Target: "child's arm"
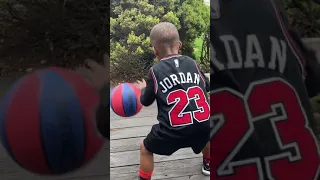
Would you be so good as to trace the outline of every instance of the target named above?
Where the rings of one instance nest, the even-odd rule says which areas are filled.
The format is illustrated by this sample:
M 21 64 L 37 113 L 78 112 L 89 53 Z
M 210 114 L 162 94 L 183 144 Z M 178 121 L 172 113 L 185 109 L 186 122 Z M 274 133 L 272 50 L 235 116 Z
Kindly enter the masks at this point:
M 156 79 L 152 76 L 154 76 L 153 70 L 151 67 L 148 73 L 146 82 L 146 86 L 145 88 L 141 90 L 141 94 L 140 101 L 143 106 L 149 106 L 153 103 L 156 98 L 156 94 L 157 88 L 156 83 L 157 85 Z
M 205 80 L 206 90 L 208 92 L 210 92 L 210 82 L 208 77 L 201 71 L 200 71 Z
M 205 80 L 206 89 L 206 93 L 208 94 L 206 94 L 209 100 L 210 100 L 210 81 L 208 77 L 201 71 L 200 71 Z
M 320 65 L 318 61 L 316 56 L 316 52 L 312 49 L 304 44 L 298 34 L 293 28 L 289 28 L 289 32 L 291 36 L 295 41 L 298 46 L 298 47 L 302 52 L 303 56 L 306 58 L 304 64 L 306 72 L 305 83 L 308 91 L 309 97 L 312 97 L 317 96 L 320 91 L 320 82 L 319 84 L 320 78 Z
M 97 125 L 98 129 L 102 136 L 108 139 L 110 139 L 110 98 L 110 87 L 109 83 L 106 83 L 103 88 L 100 92 L 100 104 L 96 112 L 96 117 Z

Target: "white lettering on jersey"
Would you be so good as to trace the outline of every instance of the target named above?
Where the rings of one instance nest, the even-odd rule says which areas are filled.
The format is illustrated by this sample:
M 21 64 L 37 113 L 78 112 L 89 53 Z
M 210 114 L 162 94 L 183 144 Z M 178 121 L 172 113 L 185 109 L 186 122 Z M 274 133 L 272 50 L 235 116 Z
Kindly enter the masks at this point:
M 278 71 L 282 73 L 284 72 L 287 60 L 287 44 L 284 40 L 280 40 L 276 38 L 271 36 L 269 37 L 270 41 L 270 59 L 265 59 L 260 42 L 256 35 L 251 34 L 246 37 L 245 49 L 241 49 L 239 41 L 235 37 L 231 35 L 226 35 L 220 36 L 220 39 L 223 43 L 225 47 L 227 60 L 227 67 L 215 58 L 213 58 L 213 64 L 216 68 L 220 70 L 229 69 L 254 68 L 258 67 L 263 68 L 267 68 Z M 245 50 L 245 52 L 241 51 Z
M 187 83 L 199 85 L 200 83 L 200 74 L 196 73 L 191 74 L 193 73 L 187 72 L 186 74 L 181 72 L 177 74 L 172 74 L 168 77 L 166 77 L 162 80 L 159 83 L 161 88 L 161 92 L 164 93 L 166 93 L 175 86 L 180 85 L 178 84 L 183 84 Z

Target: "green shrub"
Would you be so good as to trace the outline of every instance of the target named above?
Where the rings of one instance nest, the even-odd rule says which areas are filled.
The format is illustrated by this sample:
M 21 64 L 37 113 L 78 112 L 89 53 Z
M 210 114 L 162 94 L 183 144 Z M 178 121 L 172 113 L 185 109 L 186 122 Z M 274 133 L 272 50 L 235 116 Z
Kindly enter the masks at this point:
M 288 16 L 290 23 L 297 31 L 300 35 L 302 37 L 319 37 L 320 35 L 320 5 L 319 5 L 315 3 L 311 0 L 282 0 Z
M 146 74 L 148 69 L 154 62 L 154 57 L 149 37 L 150 29 L 159 22 L 168 21 L 176 25 L 179 30 L 180 36 L 183 43 L 182 54 L 192 57 L 193 54 L 194 40 L 206 31 L 209 26 L 210 11 L 208 6 L 203 3 L 203 0 L 186 0 L 182 1 L 172 0 L 155 0 L 151 1 L 147 0 L 125 0 L 121 1 L 112 1 L 110 26 L 111 32 L 111 53 L 110 57 L 111 61 L 111 79 L 114 81 L 123 81 L 136 80 L 133 78 L 143 78 Z
M 56 65 L 69 67 L 83 63 L 86 58 L 91 58 L 98 61 L 102 61 L 102 54 L 109 52 L 109 6 L 110 2 L 105 0 L 38 0 L 1 0 L 0 5 L 0 59 L 13 68 L 18 68 L 32 66 L 32 67 L 40 65 L 40 61 L 45 65 Z

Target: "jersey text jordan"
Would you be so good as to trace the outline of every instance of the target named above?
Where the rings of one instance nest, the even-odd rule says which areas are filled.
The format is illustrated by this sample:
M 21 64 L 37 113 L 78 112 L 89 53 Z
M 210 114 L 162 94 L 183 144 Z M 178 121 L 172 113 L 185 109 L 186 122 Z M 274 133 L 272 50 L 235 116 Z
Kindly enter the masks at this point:
M 278 71 L 283 73 L 286 65 L 287 57 L 287 45 L 284 40 L 280 40 L 274 37 L 270 36 L 269 39 L 269 44 L 265 45 L 266 47 L 270 47 L 270 50 L 263 50 L 262 45 L 259 40 L 257 36 L 253 34 L 246 36 L 245 51 L 244 53 L 240 47 L 240 41 L 235 38 L 234 36 L 230 35 L 224 35 L 220 36 L 220 39 L 223 43 L 225 48 L 227 60 L 227 67 L 223 64 L 215 59 L 211 62 L 220 70 L 229 69 L 252 68 L 267 68 Z M 270 54 L 263 54 L 263 52 L 270 52 Z

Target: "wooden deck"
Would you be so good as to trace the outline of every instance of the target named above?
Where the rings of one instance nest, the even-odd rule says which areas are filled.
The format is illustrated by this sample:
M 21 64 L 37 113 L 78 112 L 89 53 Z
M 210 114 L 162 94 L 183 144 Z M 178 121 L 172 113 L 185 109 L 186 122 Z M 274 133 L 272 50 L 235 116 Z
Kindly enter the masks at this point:
M 112 111 L 111 116 L 111 128 L 110 159 L 110 172 L 112 180 L 136 180 L 138 176 L 139 158 L 139 146 L 144 137 L 149 133 L 153 124 L 157 123 L 156 117 L 157 113 L 156 103 L 151 106 L 143 108 L 141 112 L 135 116 L 130 118 L 123 118 L 116 116 Z M 155 170 L 152 179 L 157 180 L 161 179 L 166 180 L 209 180 L 209 178 L 201 174 L 202 154 L 195 155 L 191 149 L 187 148 L 188 149 L 182 149 L 178 151 L 171 156 L 161 156 L 155 155 Z
M 109 146 L 110 145 L 106 144 L 103 150 L 99 153 L 95 159 L 86 166 L 74 172 L 67 175 L 62 176 L 48 177 L 39 176 L 29 173 L 22 169 L 11 160 L 0 144 L 0 179 L 3 180 L 77 180 L 110 180 L 109 167 Z

